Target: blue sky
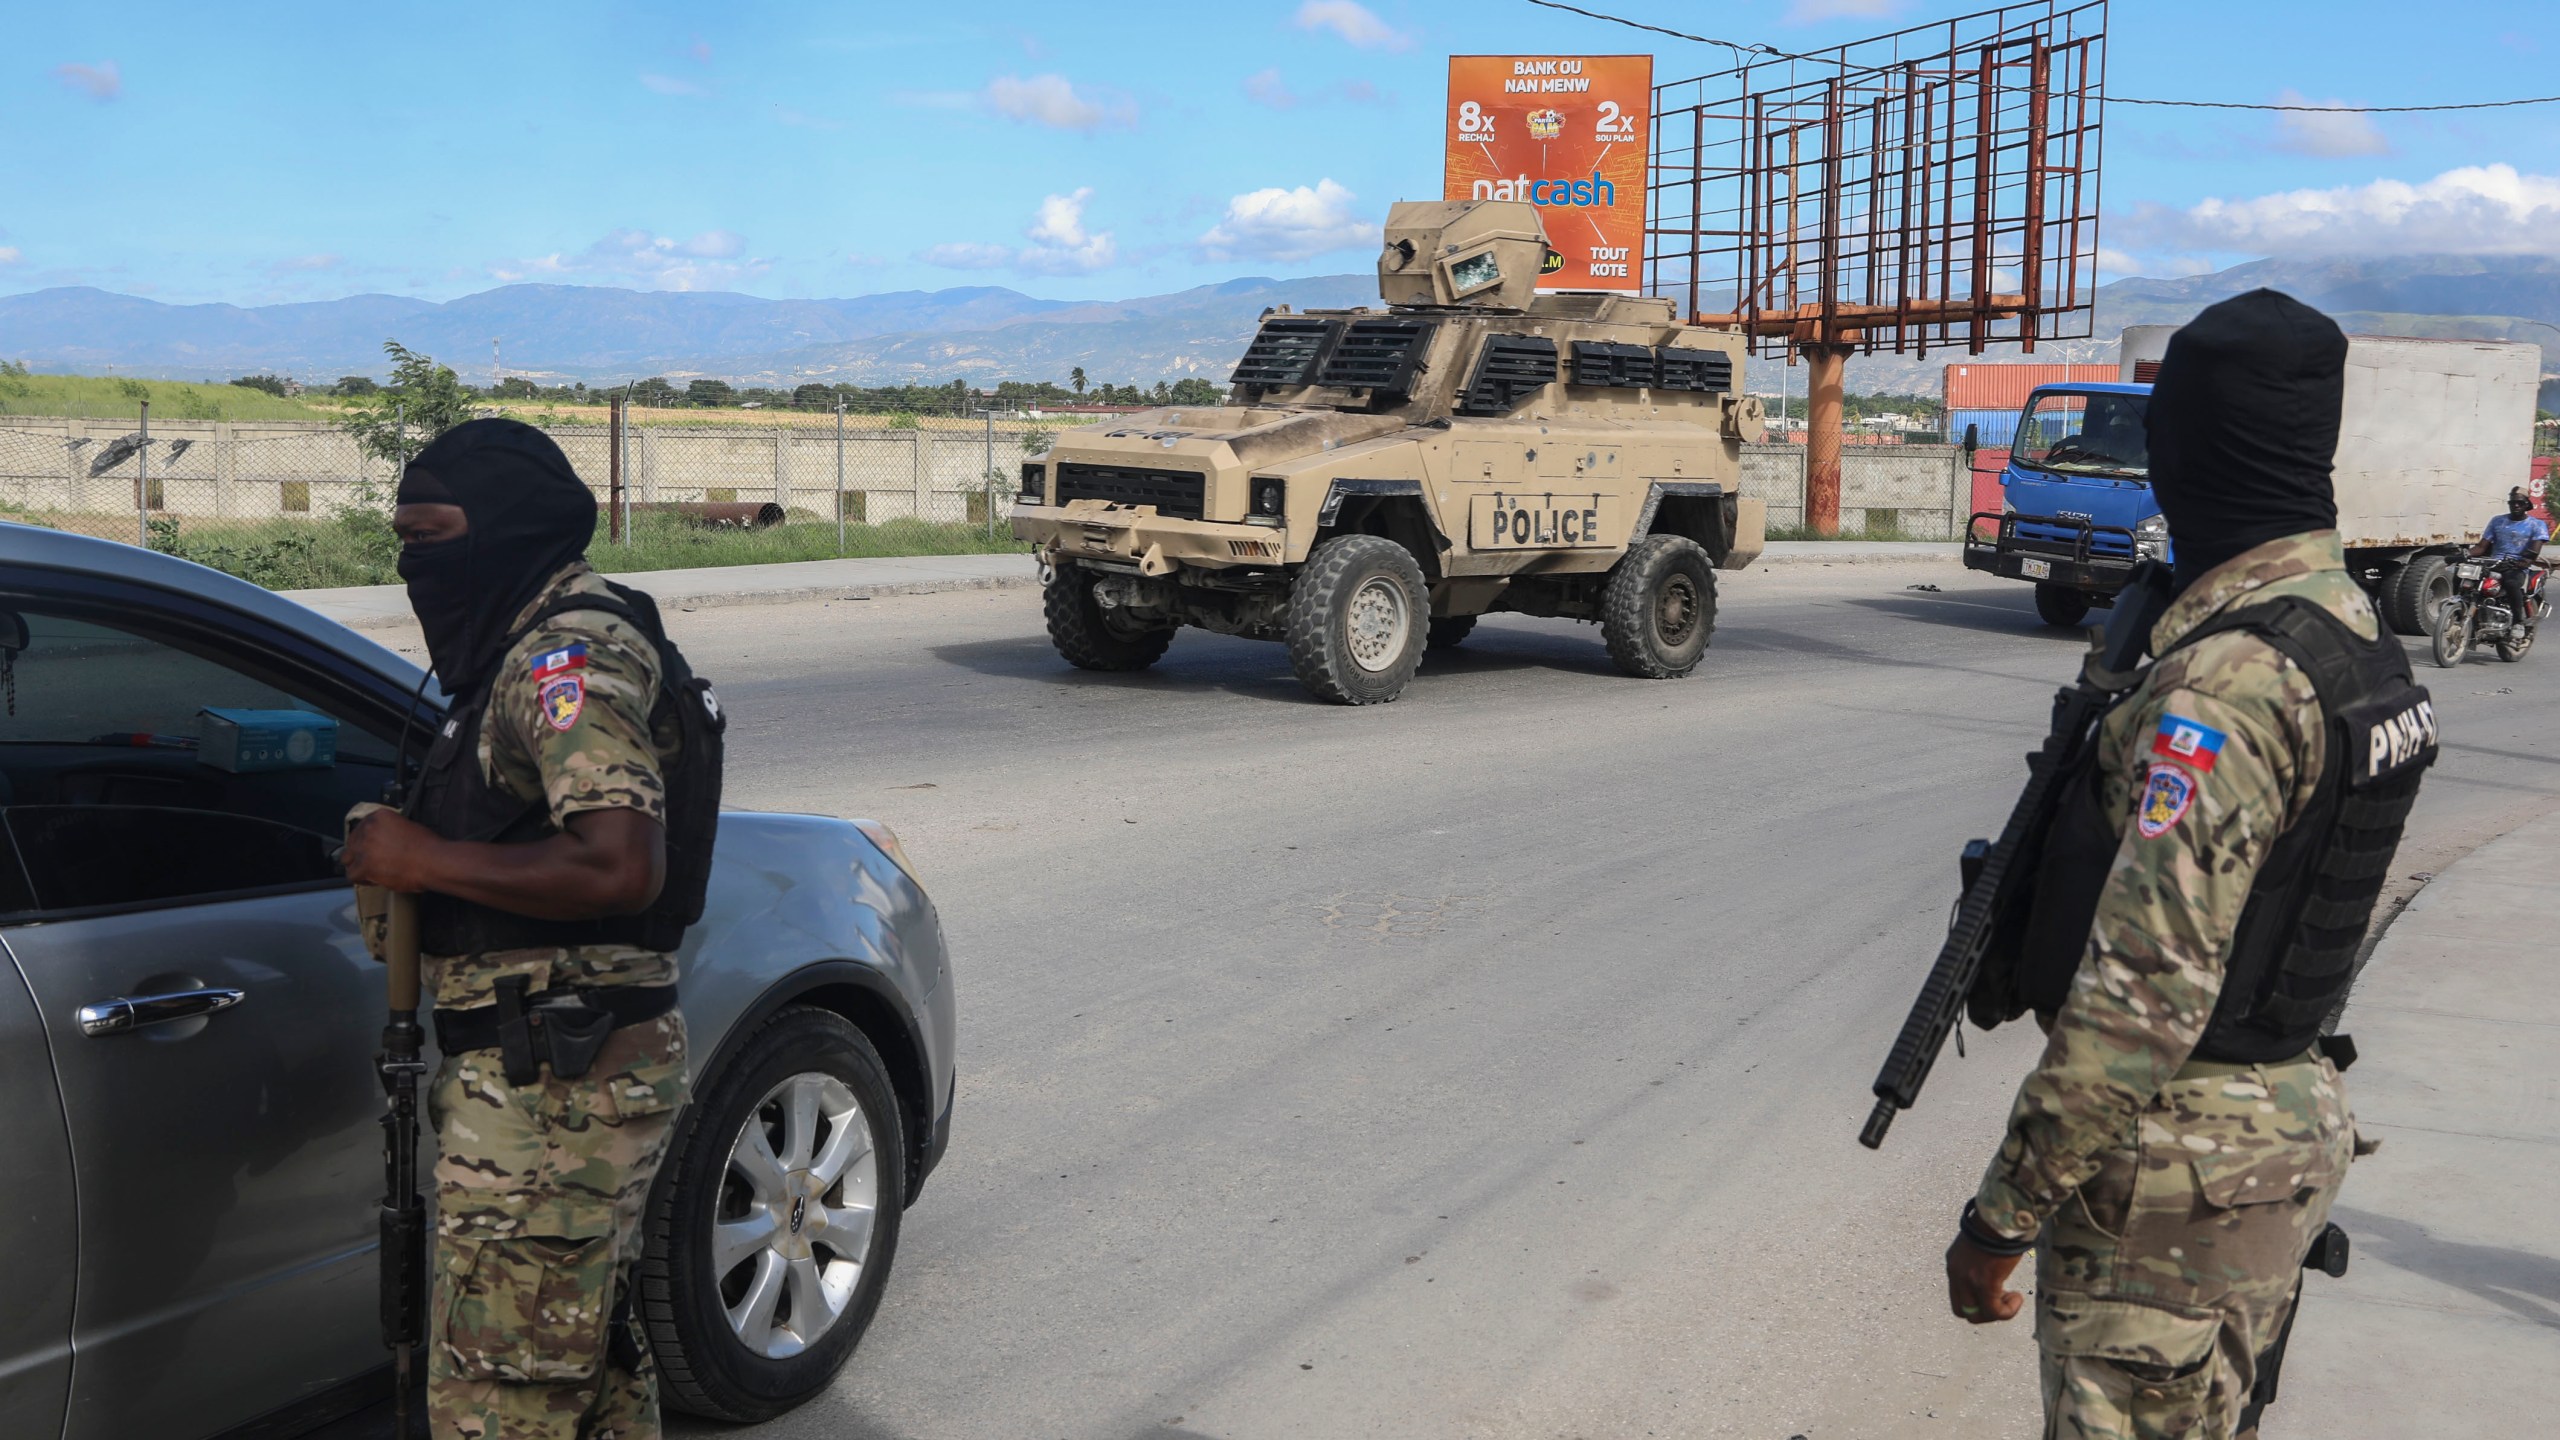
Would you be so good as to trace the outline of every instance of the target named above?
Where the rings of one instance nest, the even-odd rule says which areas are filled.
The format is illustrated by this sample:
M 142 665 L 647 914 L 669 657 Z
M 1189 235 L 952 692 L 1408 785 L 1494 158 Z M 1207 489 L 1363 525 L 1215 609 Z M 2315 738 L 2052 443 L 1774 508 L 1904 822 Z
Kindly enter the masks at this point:
M 1134 297 L 1239 276 L 1364 270 L 1387 203 L 1436 196 L 1447 54 L 1655 52 L 1659 80 L 1717 67 L 1724 53 L 1507 0 L 1290 0 L 1237 4 L 798 4 L 76 5 L 20 1 L 0 80 L 0 294 L 78 283 L 179 301 L 273 302 L 378 291 L 442 299 L 517 279 L 808 296 L 991 283 L 1063 298 Z M 2308 118 L 2111 108 L 2106 181 L 2110 273 L 2181 273 L 2252 255 L 2467 250 L 2560 254 L 2560 106 L 2442 117 Z M 2108 82 L 2115 95 L 2413 104 L 2560 92 L 2560 8 L 2545 0 L 2283 2 L 2116 0 Z M 1797 49 L 1952 13 L 1910 0 L 1583 0 L 1661 25 Z

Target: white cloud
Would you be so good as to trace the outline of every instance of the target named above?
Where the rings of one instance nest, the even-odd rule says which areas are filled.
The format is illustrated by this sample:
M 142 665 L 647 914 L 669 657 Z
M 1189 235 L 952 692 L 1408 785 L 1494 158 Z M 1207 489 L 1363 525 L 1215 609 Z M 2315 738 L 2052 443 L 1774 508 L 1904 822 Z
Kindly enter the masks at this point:
M 1901 0 L 1793 0 L 1784 19 L 1788 24 L 1808 24 L 1838 18 L 1879 18 L 1891 15 L 1902 8 Z
M 2319 104 L 2327 108 L 2321 111 L 2278 112 L 2276 149 L 2289 153 L 2324 158 L 2390 154 L 2392 147 L 2369 116 L 2343 110 L 2343 101 L 2312 102 L 2299 93 L 2288 89 L 2279 98 L 2279 103 L 2290 105 Z
M 1269 67 L 1249 77 L 1245 83 L 1245 91 L 1249 99 L 1275 109 L 1287 109 L 1295 107 L 1300 100 L 1289 88 L 1277 67 Z
M 1083 208 L 1093 192 L 1088 186 L 1065 196 L 1051 195 L 1044 198 L 1026 235 L 1033 243 L 1022 252 L 1017 262 L 1022 268 L 1045 274 L 1087 273 L 1109 266 L 1116 258 L 1116 246 L 1111 232 L 1088 233 L 1083 222 Z
M 1084 274 L 1110 267 L 1118 258 L 1115 236 L 1110 231 L 1094 232 L 1085 227 L 1084 208 L 1094 192 L 1088 186 L 1066 194 L 1050 194 L 1042 200 L 1024 234 L 1030 244 L 1017 248 L 980 242 L 950 242 L 929 247 L 916 257 L 926 263 L 947 268 L 971 270 L 1008 269 L 1047 275 Z
M 99 102 L 110 102 L 120 97 L 122 84 L 119 66 L 114 60 L 106 60 L 95 64 L 67 63 L 57 66 L 54 72 L 63 84 Z
M 744 257 L 745 240 L 734 232 L 714 228 L 684 241 L 638 229 L 618 229 L 574 254 L 555 253 L 491 266 L 490 271 L 498 279 L 511 282 L 538 277 L 566 277 L 625 281 L 646 288 L 683 291 L 722 288 L 765 271 L 768 261 Z
M 954 269 L 973 270 L 1001 269 L 1011 264 L 1014 252 L 1005 246 L 980 242 L 950 242 L 933 246 L 919 253 L 918 258 L 928 264 Z
M 1376 244 L 1379 226 L 1352 213 L 1353 193 L 1327 177 L 1312 187 L 1268 188 L 1236 196 L 1229 203 L 1221 220 L 1195 242 L 1203 258 L 1213 260 L 1251 259 L 1298 261 L 1329 252 Z
M 1412 47 L 1412 37 L 1394 28 L 1365 6 L 1353 0 L 1305 0 L 1296 13 L 1294 22 L 1300 29 L 1329 31 L 1356 48 L 1401 51 Z
M 644 72 L 638 76 L 639 82 L 646 88 L 658 94 L 672 96 L 702 97 L 711 94 L 706 86 L 679 78 L 653 73 Z
M 1000 114 L 1017 121 L 1089 133 L 1109 124 L 1126 125 L 1135 123 L 1135 106 L 1125 99 L 1082 93 L 1065 77 L 1053 73 L 1027 77 L 1004 75 L 992 80 L 984 93 L 985 103 Z
M 15 247 L 0 246 L 0 266 L 20 264 L 23 258 L 21 251 Z
M 2300 190 L 2238 200 L 2210 199 L 2182 211 L 2146 205 L 2116 223 L 2114 238 L 2144 252 L 2237 253 L 2270 257 L 2412 254 L 2495 254 L 2560 255 L 2560 177 L 2521 173 L 2509 164 L 2456 168 L 2425 181 L 2378 180 L 2361 186 Z
M 1389 97 L 1366 79 L 1339 82 L 1302 96 L 1291 89 L 1278 67 L 1269 67 L 1247 78 L 1243 88 L 1249 100 L 1276 110 L 1291 110 L 1303 104 L 1331 101 L 1368 105 L 1389 103 Z

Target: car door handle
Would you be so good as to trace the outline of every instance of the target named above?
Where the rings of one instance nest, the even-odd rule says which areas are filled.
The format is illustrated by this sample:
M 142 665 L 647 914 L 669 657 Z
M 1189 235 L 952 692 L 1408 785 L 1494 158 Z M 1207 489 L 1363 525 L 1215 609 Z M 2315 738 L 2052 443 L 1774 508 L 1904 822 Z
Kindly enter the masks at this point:
M 121 996 L 80 1007 L 78 1018 L 84 1034 L 91 1037 L 103 1037 L 176 1020 L 210 1015 L 229 1008 L 246 998 L 242 989 L 213 987 L 140 996 Z

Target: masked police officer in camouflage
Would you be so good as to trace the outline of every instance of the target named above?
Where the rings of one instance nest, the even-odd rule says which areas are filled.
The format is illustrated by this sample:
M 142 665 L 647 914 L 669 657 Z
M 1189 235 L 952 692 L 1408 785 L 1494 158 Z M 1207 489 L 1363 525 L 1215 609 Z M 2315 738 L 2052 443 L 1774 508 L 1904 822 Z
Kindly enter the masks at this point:
M 430 1098 L 439 1147 L 428 1335 L 429 1415 L 435 1436 L 491 1440 L 634 1440 L 659 1434 L 656 1379 L 629 1296 L 645 1198 L 688 1084 L 674 947 L 701 900 L 671 893 L 670 846 L 707 848 L 708 836 L 670 836 L 669 787 L 705 757 L 684 753 L 688 730 L 665 700 L 669 668 L 682 669 L 645 596 L 612 588 L 585 563 L 597 506 L 554 442 L 513 420 L 474 420 L 437 438 L 406 468 L 398 492 L 399 563 L 434 669 L 455 705 L 430 747 L 407 815 L 378 811 L 354 827 L 345 859 L 351 879 L 419 894 L 423 970 L 443 1061 Z
M 2332 321 L 2286 297 L 2262 290 L 2213 306 L 2173 337 L 2149 406 L 2151 477 L 2175 547 L 2174 595 L 2150 632 L 2152 663 L 2103 721 L 2092 782 L 2066 791 L 2041 857 L 2033 906 L 2070 916 L 2069 938 L 2022 960 L 2050 1039 L 1946 1258 L 1952 1308 L 1974 1324 L 2010 1319 L 2024 1302 L 2004 1284 L 2023 1253 L 2036 1252 L 2036 1322 L 2048 1435 L 2080 1440 L 2219 1440 L 2254 1433 L 2262 1383 L 2355 1146 L 2337 1063 L 2353 1054 L 2319 1032 L 2340 1000 L 2418 780 L 2435 749 L 2433 709 L 2344 562 L 2330 487 L 2347 343 Z

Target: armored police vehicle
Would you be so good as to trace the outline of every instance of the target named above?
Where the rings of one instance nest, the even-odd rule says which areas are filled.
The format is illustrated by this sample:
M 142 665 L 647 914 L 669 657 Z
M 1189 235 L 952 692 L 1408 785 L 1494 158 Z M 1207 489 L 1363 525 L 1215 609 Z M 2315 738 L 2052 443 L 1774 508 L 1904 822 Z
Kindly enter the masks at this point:
M 1025 469 L 1013 534 L 1034 543 L 1047 569 L 1046 625 L 1060 655 L 1084 669 L 1132 671 L 1155 663 L 1181 625 L 1287 643 L 1296 675 L 1318 696 L 1347 705 L 1392 701 L 1413 677 L 1425 651 L 1459 645 L 1482 614 L 1505 611 L 1597 621 L 1613 661 L 1631 676 L 1673 678 L 1697 668 L 1714 628 L 1715 568 L 1742 568 L 1763 550 L 1764 504 L 1739 495 L 1740 446 L 1761 436 L 1759 403 L 1738 393 L 1744 350 L 1740 334 L 1680 324 L 1668 299 L 1534 292 L 1548 249 L 1535 207 L 1518 201 L 1404 202 L 1392 207 L 1378 268 L 1385 309 L 1269 313 L 1232 375 L 1225 406 L 1150 410 L 1094 433 L 1071 434 Z

